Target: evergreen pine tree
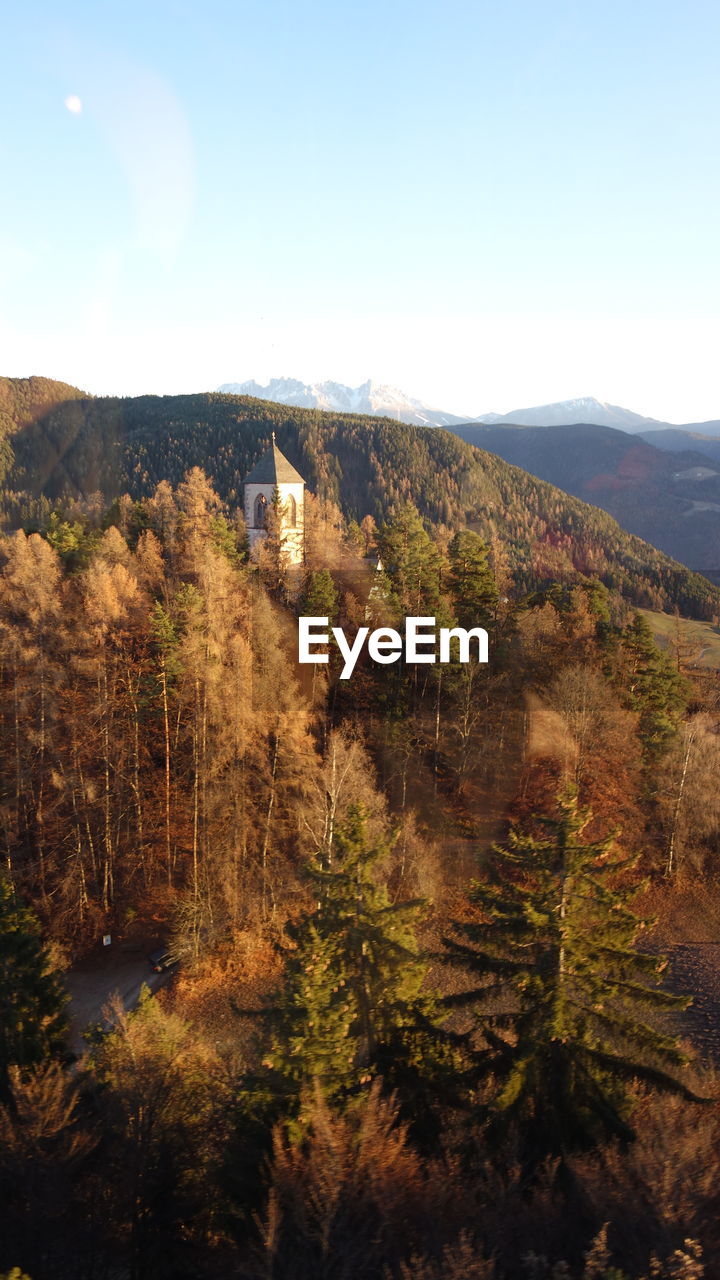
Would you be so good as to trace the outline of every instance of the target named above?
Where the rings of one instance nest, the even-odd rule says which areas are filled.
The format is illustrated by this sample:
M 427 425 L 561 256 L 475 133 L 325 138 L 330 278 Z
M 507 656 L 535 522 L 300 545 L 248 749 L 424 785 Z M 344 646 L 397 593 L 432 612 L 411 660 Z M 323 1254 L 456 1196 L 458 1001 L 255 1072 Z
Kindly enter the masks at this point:
M 420 516 L 413 504 L 407 503 L 397 511 L 390 522 L 382 526 L 377 539 L 377 546 L 384 573 L 391 589 L 391 600 L 401 614 L 413 616 L 437 615 L 440 598 L 442 559 L 434 543 L 424 527 Z
M 356 1061 L 353 1002 L 348 987 L 348 971 L 337 937 L 325 935 L 312 916 L 304 916 L 295 924 L 287 927 L 295 948 L 286 952 L 283 987 L 278 992 L 273 1010 L 274 1031 L 271 1051 L 266 1058 L 266 1064 L 279 1074 L 283 1094 L 298 1096 L 302 1086 L 312 1080 L 319 1080 L 329 1094 L 334 1095 L 350 1087 L 355 1077 Z
M 657 1029 L 653 1017 L 688 1003 L 657 989 L 663 963 L 658 957 L 636 950 L 634 942 L 643 923 L 628 905 L 638 886 L 627 881 L 634 860 L 621 860 L 612 852 L 612 838 L 596 842 L 584 835 L 592 814 L 580 811 L 575 797 L 567 792 L 560 800 L 558 817 L 544 821 L 549 832 L 543 839 L 512 832 L 507 847 L 497 849 L 493 878 L 487 883 L 474 883 L 470 897 L 484 919 L 456 924 L 454 936 L 446 940 L 449 962 L 466 970 L 477 984 L 450 1002 L 473 1005 L 484 1044 L 471 1053 L 476 1084 L 489 1090 L 482 1108 L 495 1134 L 516 1128 L 529 1161 L 590 1146 L 607 1136 L 632 1139 L 630 1081 L 636 1079 L 692 1097 L 675 1075 L 687 1062 L 675 1039 Z
M 649 625 L 642 615 L 636 614 L 632 622 L 625 630 L 622 637 L 627 663 L 625 678 L 632 708 L 639 713 L 639 733 L 645 761 L 649 767 L 656 766 L 667 751 L 677 731 L 679 720 L 687 701 L 687 686 L 671 661 L 655 644 Z
M 286 927 L 292 945 L 284 950 L 284 977 L 268 1015 L 271 1042 L 261 1071 L 247 1078 L 237 1100 L 234 1141 L 226 1163 L 225 1176 L 231 1197 L 244 1215 L 257 1208 L 258 1166 L 268 1157 L 273 1126 L 280 1118 L 304 1131 L 303 1098 L 311 1098 L 317 1088 L 336 1106 L 350 1105 L 374 1078 L 382 1076 L 385 1085 L 397 1094 L 404 1116 L 413 1123 L 415 1137 L 432 1143 L 437 1131 L 428 1105 L 458 1063 L 453 1050 L 439 1028 L 439 1015 L 433 995 L 423 990 L 427 966 L 420 957 L 414 929 L 423 904 L 419 902 L 391 903 L 386 887 L 379 882 L 378 868 L 390 851 L 391 842 L 383 838 L 369 846 L 362 810 L 351 807 L 345 824 L 336 829 L 329 855 L 312 863 L 309 872 L 316 896 L 316 907 Z
M 327 617 L 331 626 L 336 621 L 338 610 L 338 595 L 331 574 L 326 568 L 309 574 L 306 581 L 304 590 L 300 603 L 300 615 L 308 617 Z
M 365 542 L 362 529 L 355 519 L 349 519 L 347 526 L 347 534 L 346 536 L 348 544 L 360 555 L 364 555 L 366 551 Z
M 27 1067 L 36 1065 L 63 1050 L 66 1025 L 64 1010 L 67 998 L 57 975 L 51 968 L 47 951 L 41 940 L 39 926 L 32 912 L 20 904 L 10 883 L 0 876 L 0 1102 L 9 1098 L 8 1073 L 11 1066 Z
M 461 530 L 454 535 L 448 550 L 450 565 L 449 583 L 459 624 L 464 627 L 488 626 L 494 618 L 498 602 L 498 592 L 493 573 L 488 562 L 488 548 L 478 534 L 470 530 Z
M 387 889 L 378 877 L 378 867 L 388 856 L 391 841 L 381 839 L 371 846 L 368 842 L 362 810 L 353 806 L 345 824 L 337 830 L 328 860 L 314 863 L 310 872 L 317 896 L 317 907 L 287 928 L 294 947 L 286 952 L 284 982 L 273 1013 L 274 1033 L 268 1064 L 285 1083 L 285 1090 L 296 1095 L 310 1082 L 318 1081 L 327 1095 L 341 1097 L 380 1074 L 405 1097 L 411 1111 L 410 1094 L 420 1089 L 420 1081 L 450 1062 L 438 1025 L 439 1019 L 433 996 L 423 990 L 428 966 L 420 956 L 414 929 L 424 905 L 419 900 L 391 904 Z

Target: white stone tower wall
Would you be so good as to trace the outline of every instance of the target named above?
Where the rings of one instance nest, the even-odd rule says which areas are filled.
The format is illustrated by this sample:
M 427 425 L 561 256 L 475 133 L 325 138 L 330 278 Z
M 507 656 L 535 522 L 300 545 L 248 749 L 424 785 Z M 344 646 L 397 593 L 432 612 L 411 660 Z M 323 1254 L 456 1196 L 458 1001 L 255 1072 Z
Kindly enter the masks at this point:
M 280 482 L 276 483 L 245 483 L 244 508 L 251 554 L 258 543 L 266 537 L 266 530 L 255 526 L 255 504 L 258 496 L 262 494 L 265 498 L 268 506 L 271 506 L 276 489 L 279 495 L 281 506 L 281 533 L 283 549 L 287 556 L 288 563 L 292 565 L 302 564 L 304 557 L 304 482 Z M 295 499 L 296 509 L 296 524 L 293 528 L 287 524 L 286 503 L 290 495 Z

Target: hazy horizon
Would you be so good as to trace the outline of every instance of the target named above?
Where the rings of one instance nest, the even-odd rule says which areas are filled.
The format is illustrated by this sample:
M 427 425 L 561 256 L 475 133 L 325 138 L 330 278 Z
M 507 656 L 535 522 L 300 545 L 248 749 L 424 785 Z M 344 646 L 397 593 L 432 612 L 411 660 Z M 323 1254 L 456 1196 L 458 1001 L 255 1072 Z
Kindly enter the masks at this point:
M 311 379 L 299 377 L 293 372 L 272 375 L 263 382 L 252 374 L 243 378 L 230 378 L 215 386 L 187 386 L 182 391 L 160 389 L 149 386 L 141 390 L 128 391 L 118 390 L 99 390 L 84 384 L 71 382 L 68 378 L 60 377 L 53 379 L 72 385 L 94 397 L 121 397 L 158 396 L 192 394 L 233 393 L 220 390 L 227 384 L 241 384 L 255 381 L 264 389 L 274 380 L 294 380 L 310 386 L 326 383 L 334 383 L 356 389 L 369 382 L 403 394 L 409 399 L 423 403 L 426 408 L 473 420 L 495 413 L 500 415 L 543 407 L 539 403 L 535 405 L 513 403 L 502 409 L 486 407 L 479 410 L 475 409 L 457 408 L 446 403 L 430 402 L 415 393 L 414 389 L 368 376 L 363 378 L 354 386 L 336 377 Z M 549 407 L 575 400 L 594 400 L 606 407 L 625 410 L 652 419 L 671 427 L 719 420 L 720 413 L 711 413 L 702 419 L 680 418 L 672 420 L 667 416 L 646 413 L 629 404 L 619 405 L 604 397 L 585 393 L 544 402 Z M 13 379 L 50 376 L 40 370 L 33 370 L 28 373 L 4 373 L 0 375 Z

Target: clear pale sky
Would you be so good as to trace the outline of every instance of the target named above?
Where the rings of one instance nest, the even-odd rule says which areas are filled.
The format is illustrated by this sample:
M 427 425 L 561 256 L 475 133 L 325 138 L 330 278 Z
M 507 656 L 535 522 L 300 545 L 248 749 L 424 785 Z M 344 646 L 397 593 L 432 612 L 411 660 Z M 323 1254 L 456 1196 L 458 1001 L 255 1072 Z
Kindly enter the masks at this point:
M 209 390 L 226 381 L 287 376 L 358 383 L 373 376 L 443 408 L 472 415 L 589 394 L 671 422 L 720 418 L 719 351 L 720 7 L 715 0 L 443 0 L 369 0 L 351 5 L 337 0 L 73 0 L 30 0 L 5 9 L 3 21 L 0 241 L 0 373 L 57 377 L 99 394 Z

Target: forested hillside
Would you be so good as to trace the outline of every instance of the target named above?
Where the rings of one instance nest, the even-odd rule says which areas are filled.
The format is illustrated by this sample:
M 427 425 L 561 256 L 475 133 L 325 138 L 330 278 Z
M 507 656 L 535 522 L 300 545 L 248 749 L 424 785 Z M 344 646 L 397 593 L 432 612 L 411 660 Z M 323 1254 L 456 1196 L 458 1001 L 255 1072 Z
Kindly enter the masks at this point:
M 450 530 L 467 523 L 488 540 L 501 540 L 518 586 L 527 590 L 551 581 L 593 574 L 641 607 L 679 610 L 690 616 L 711 618 L 720 612 L 720 595 L 704 578 L 694 575 L 638 539 L 624 533 L 612 518 L 443 431 L 416 428 L 368 417 L 296 409 L 243 397 L 208 395 L 122 399 L 89 399 L 74 397 L 29 420 L 18 417 L 13 443 L 15 461 L 3 499 L 8 524 L 43 527 L 54 504 L 101 494 L 101 508 L 126 491 L 134 498 L 148 497 L 162 479 L 176 486 L 191 466 L 204 466 L 222 499 L 232 506 L 240 504 L 242 479 L 268 443 L 272 429 L 277 432 L 278 443 L 318 497 L 337 502 L 347 517 L 383 519 L 400 502 L 411 499 L 427 522 Z
M 679 1002 L 661 987 L 663 961 L 648 944 L 647 887 L 673 900 L 702 880 L 704 917 L 716 909 L 711 891 L 720 863 L 720 815 L 712 799 L 719 758 L 716 673 L 683 674 L 681 651 L 661 655 L 646 624 L 595 578 L 523 595 L 502 552 L 471 530 L 429 532 L 413 505 L 400 502 L 388 522 L 346 522 L 334 504 L 308 498 L 305 568 L 288 570 L 277 511 L 255 562 L 248 560 L 244 530 L 198 469 L 140 501 L 118 501 L 103 527 L 54 519 L 44 535 L 17 531 L 0 542 L 1 773 L 0 982 L 0 1266 L 20 1264 L 34 1280 L 70 1275 L 128 1280 L 268 1280 L 536 1280 L 564 1274 L 584 1280 L 691 1280 L 717 1261 L 718 1109 L 712 1079 L 674 1037 Z M 403 627 L 409 614 L 488 630 L 490 660 L 380 664 L 364 654 L 349 681 L 341 681 L 336 652 L 325 666 L 298 667 L 296 617 L 324 615 L 352 635 L 359 624 Z M 175 977 L 155 998 L 125 990 L 67 1049 L 62 971 L 70 965 L 74 992 L 98 981 L 105 957 L 135 946 L 140 961 L 158 934 Z
M 83 392 L 69 385 L 40 377 L 33 377 L 25 379 L 15 379 L 0 377 L 0 478 L 4 479 L 13 459 L 12 438 L 24 428 L 29 428 L 57 408 L 74 400 L 86 398 Z
M 657 438 L 652 441 L 607 427 L 580 423 L 572 426 L 537 427 L 465 425 L 451 428 L 462 440 L 489 451 L 574 495 L 599 506 L 616 518 L 621 526 L 693 568 L 712 571 L 720 568 L 720 472 L 715 462 L 694 446 L 693 438 L 687 435 L 681 451 L 669 453 Z

